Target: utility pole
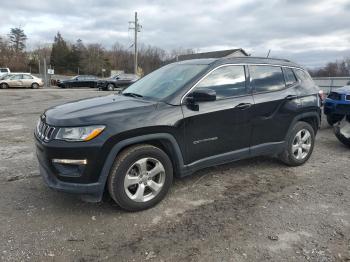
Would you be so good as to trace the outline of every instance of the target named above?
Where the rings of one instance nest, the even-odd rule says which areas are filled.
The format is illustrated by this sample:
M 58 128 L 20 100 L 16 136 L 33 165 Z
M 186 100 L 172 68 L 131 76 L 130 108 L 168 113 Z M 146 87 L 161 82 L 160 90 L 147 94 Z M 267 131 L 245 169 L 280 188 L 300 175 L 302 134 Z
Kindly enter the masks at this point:
M 134 73 L 137 74 L 138 65 L 137 56 L 137 33 L 140 32 L 142 27 L 138 22 L 137 12 L 135 12 L 135 20 L 129 22 L 129 30 L 134 30 Z

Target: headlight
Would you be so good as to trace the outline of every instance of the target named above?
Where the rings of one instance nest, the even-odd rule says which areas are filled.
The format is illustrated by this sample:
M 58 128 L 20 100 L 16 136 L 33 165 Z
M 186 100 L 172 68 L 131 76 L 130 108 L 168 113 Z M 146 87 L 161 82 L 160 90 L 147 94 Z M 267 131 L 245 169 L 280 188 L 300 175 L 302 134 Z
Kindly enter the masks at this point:
M 72 127 L 60 128 L 55 138 L 56 139 L 60 140 L 73 141 L 87 141 L 91 140 L 99 135 L 105 128 L 105 126 L 100 125 L 98 126 L 94 126 L 76 127 Z

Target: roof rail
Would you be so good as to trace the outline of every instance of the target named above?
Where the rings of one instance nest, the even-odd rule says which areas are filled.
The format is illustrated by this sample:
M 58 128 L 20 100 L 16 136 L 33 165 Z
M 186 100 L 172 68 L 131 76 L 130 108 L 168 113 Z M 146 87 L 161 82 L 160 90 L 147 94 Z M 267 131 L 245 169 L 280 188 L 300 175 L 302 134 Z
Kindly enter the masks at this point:
M 266 57 L 262 57 L 252 56 L 248 56 L 252 58 L 263 59 L 267 59 L 276 60 L 280 61 L 291 62 L 290 60 L 282 58 L 278 58 Z

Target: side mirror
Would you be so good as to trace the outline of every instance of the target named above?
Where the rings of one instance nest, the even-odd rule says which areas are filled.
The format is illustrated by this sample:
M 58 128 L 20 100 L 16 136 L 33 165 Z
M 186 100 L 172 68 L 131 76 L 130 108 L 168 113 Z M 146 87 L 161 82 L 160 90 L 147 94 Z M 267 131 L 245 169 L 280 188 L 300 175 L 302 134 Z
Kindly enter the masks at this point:
M 189 95 L 189 98 L 194 102 L 215 101 L 216 99 L 216 93 L 214 90 L 210 89 L 203 88 L 195 91 Z

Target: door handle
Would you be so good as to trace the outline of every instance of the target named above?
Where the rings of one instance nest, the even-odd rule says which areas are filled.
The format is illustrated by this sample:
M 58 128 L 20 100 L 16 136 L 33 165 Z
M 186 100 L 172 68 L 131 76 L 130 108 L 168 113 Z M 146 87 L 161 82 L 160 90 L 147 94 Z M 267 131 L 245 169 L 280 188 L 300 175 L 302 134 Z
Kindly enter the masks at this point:
M 292 100 L 298 98 L 298 96 L 296 95 L 289 95 L 284 98 L 287 100 Z
M 241 103 L 236 106 L 235 107 L 235 108 L 243 110 L 246 109 L 250 108 L 252 105 L 251 103 Z

